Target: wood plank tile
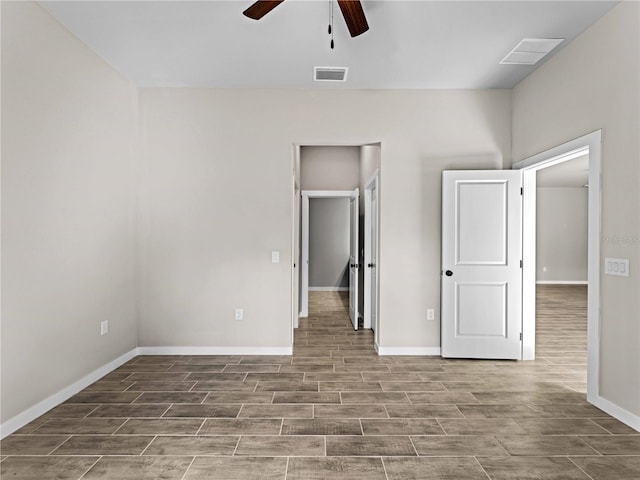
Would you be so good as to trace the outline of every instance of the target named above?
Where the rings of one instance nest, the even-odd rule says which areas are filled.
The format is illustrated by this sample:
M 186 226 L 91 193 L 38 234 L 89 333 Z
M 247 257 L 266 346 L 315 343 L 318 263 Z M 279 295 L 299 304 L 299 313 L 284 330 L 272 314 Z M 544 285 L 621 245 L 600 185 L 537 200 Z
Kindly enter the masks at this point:
M 195 435 L 203 423 L 202 419 L 170 419 L 161 418 L 159 419 L 129 419 L 116 433 L 119 435 Z
M 151 436 L 96 436 L 82 435 L 80 436 L 73 436 L 69 439 L 53 452 L 53 455 L 139 455 L 155 437 Z
M 454 457 L 475 456 L 507 456 L 508 454 L 495 437 L 488 435 L 460 435 L 440 436 L 436 435 L 430 436 L 414 436 L 411 437 L 417 452 L 421 456 L 450 456 Z
M 240 456 L 324 456 L 325 444 L 324 437 L 320 436 L 242 436 L 235 451 L 235 455 Z
M 278 418 L 271 419 L 255 418 L 240 418 L 236 419 L 217 418 L 213 419 L 206 419 L 198 434 L 199 435 L 276 435 L 280 434 L 283 420 Z
M 184 455 L 189 456 L 227 455 L 232 456 L 238 442 L 239 437 L 233 436 L 157 436 L 151 443 L 148 448 L 144 451 L 144 455 L 175 456 Z
M 184 477 L 184 480 L 208 480 L 212 478 L 212 472 L 215 472 L 215 480 L 282 480 L 285 478 L 287 465 L 287 458 L 283 457 L 276 458 L 262 457 L 196 457 L 193 463 Z
M 329 419 L 315 418 L 313 419 L 284 419 L 282 427 L 281 435 L 361 435 L 362 431 L 360 423 L 357 419 Z
M 139 480 L 144 479 L 181 480 L 184 474 L 191 463 L 192 457 L 147 457 L 125 456 L 104 456 L 90 469 L 82 479 L 85 480 Z
M 387 480 L 382 462 L 380 458 L 374 458 L 358 457 L 354 458 L 344 457 L 321 458 L 307 457 L 300 458 L 292 457 L 289 461 L 287 476 L 287 480 L 322 480 L 326 479 L 337 480 Z
M 407 457 L 403 458 L 383 458 L 388 480 L 423 480 L 427 479 L 432 480 L 487 480 L 487 476 L 483 471 L 479 464 L 472 458 L 459 457 L 449 458 L 415 458 Z
M 0 478 L 6 479 L 11 478 L 23 480 L 76 480 L 92 466 L 99 458 L 98 456 L 58 456 L 11 456 L 3 460 L 0 466 Z
M 393 436 L 389 435 L 381 436 L 368 435 L 366 436 L 326 436 L 326 452 L 327 456 L 416 456 L 417 454 L 409 437 L 407 436 Z
M 179 404 L 170 407 L 168 411 L 164 415 L 164 417 L 184 417 L 207 418 L 223 417 L 232 418 L 236 418 L 241 407 L 240 405 L 219 405 L 215 404 L 201 405 Z
M 3 456 L 18 455 L 47 455 L 57 448 L 70 437 L 67 435 L 19 435 L 13 434 L 0 441 L 0 450 Z
M 364 435 L 443 435 L 444 433 L 435 419 L 406 419 L 362 419 L 361 422 Z
M 512 480 L 516 478 L 524 480 L 537 480 L 542 478 L 546 480 L 588 480 L 588 478 L 579 468 L 566 457 L 480 457 L 477 459 L 492 480 Z

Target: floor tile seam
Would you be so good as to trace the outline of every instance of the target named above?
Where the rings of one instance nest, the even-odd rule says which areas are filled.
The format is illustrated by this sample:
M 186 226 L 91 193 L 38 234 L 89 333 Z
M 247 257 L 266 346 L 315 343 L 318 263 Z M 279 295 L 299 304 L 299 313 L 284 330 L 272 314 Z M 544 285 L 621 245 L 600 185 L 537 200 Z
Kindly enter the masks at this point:
M 203 418 L 199 428 L 198 429 L 193 436 L 199 436 L 200 432 L 204 426 L 206 422 L 207 418 Z
M 58 445 L 45 456 L 50 456 L 54 455 L 54 453 L 70 440 L 74 435 L 72 435 L 74 434 L 70 435 L 62 442 Z
M 102 456 L 98 456 L 98 458 L 86 469 L 84 473 L 78 477 L 78 480 L 82 480 L 90 470 L 92 470 L 95 465 L 104 457 Z
M 181 480 L 184 480 L 186 477 L 191 467 L 195 461 L 196 460 L 196 456 L 194 455 L 191 460 L 187 468 L 183 474 L 181 478 Z
M 491 477 L 479 460 L 478 457 L 479 456 L 473 456 L 474 459 L 482 471 L 486 476 L 488 480 L 491 480 Z
M 153 437 L 146 446 L 140 453 L 139 456 L 143 456 L 152 443 L 158 438 L 158 435 L 154 435 Z
M 111 431 L 111 435 L 115 435 L 119 434 L 117 432 L 123 428 L 131 419 L 130 417 L 129 417 L 125 419 L 123 423 L 119 426 L 112 432 Z M 120 420 L 119 418 L 118 420 Z
M 598 480 L 596 479 L 595 479 L 590 475 L 575 462 L 574 462 L 570 456 L 567 456 L 568 461 L 572 464 L 588 478 L 588 479 L 593 480 Z

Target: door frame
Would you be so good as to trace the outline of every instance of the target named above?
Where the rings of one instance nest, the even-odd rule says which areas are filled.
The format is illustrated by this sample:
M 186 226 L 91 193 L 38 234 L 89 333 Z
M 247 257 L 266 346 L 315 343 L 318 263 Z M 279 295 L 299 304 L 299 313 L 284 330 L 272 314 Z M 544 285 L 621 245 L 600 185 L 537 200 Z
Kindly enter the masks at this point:
M 376 275 L 376 283 L 372 286 L 371 270 L 365 266 L 371 263 L 372 255 L 372 228 L 373 224 L 372 220 L 375 220 L 376 227 L 376 258 L 379 264 L 379 196 L 380 192 L 379 187 L 379 169 L 376 169 L 365 183 L 364 198 L 364 269 L 364 288 L 363 321 L 363 329 L 369 329 L 373 327 L 377 345 L 379 325 L 379 320 L 374 327 L 372 324 L 372 310 L 371 299 L 374 288 L 376 293 L 375 297 L 377 303 L 378 295 L 378 281 L 379 275 Z M 371 193 L 374 188 L 377 193 L 377 214 L 375 219 L 372 218 L 372 198 Z M 376 308 L 378 314 L 376 317 L 378 320 L 380 309 Z
M 300 190 L 301 206 L 301 221 L 300 225 L 301 235 L 300 282 L 300 296 L 299 307 L 300 311 L 299 316 L 304 318 L 308 317 L 309 268 L 309 198 L 351 198 L 358 189 L 345 191 L 317 190 Z
M 524 191 L 523 196 L 523 344 L 523 360 L 533 360 L 535 356 L 535 339 L 536 237 L 536 171 L 564 162 L 585 154 L 589 153 L 588 231 L 588 257 L 587 344 L 587 400 L 591 403 L 597 402 L 599 396 L 600 318 L 600 248 L 601 216 L 601 156 L 602 130 L 598 130 L 552 148 L 513 164 L 512 168 L 521 170 L 523 174 Z

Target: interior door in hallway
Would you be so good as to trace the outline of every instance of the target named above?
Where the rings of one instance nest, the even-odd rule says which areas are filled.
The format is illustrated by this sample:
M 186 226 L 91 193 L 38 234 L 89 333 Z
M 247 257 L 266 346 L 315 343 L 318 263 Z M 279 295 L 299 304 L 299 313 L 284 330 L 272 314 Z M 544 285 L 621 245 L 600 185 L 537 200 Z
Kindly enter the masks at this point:
M 442 225 L 441 336 L 443 357 L 468 358 L 521 359 L 522 305 L 522 274 L 521 270 L 522 248 L 522 177 L 519 171 L 488 170 L 484 171 L 443 171 Z
M 358 235 L 359 223 L 359 190 L 355 189 L 350 198 L 350 221 L 351 225 L 350 232 L 349 284 L 349 315 L 355 330 L 358 330 L 358 279 L 359 257 L 359 239 Z

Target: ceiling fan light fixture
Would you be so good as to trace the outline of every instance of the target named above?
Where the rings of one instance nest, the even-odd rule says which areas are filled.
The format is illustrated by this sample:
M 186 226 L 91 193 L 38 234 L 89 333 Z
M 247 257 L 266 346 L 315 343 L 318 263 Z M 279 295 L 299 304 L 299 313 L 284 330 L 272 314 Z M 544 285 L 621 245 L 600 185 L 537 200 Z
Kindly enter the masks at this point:
M 314 69 L 314 81 L 342 82 L 346 82 L 348 70 L 348 67 L 323 67 L 315 66 Z

